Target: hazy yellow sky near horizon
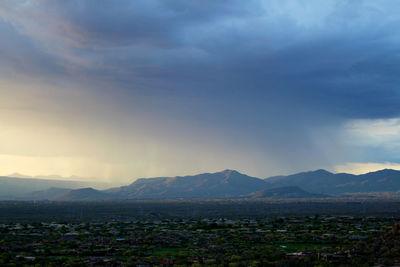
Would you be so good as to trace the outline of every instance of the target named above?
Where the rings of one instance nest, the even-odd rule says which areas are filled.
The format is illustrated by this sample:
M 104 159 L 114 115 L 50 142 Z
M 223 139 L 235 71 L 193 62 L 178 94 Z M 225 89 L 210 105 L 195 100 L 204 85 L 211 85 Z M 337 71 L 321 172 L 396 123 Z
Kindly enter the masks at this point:
M 233 166 L 232 162 L 244 163 L 251 167 L 256 163 L 251 159 L 220 146 L 212 149 L 208 146 L 203 146 L 202 142 L 210 143 L 214 141 L 193 134 L 192 138 L 180 139 L 180 135 L 167 127 L 162 127 L 166 132 L 160 132 L 153 124 L 157 122 L 157 117 L 150 124 L 140 118 L 128 117 L 122 111 L 114 108 L 108 109 L 110 103 L 96 95 L 87 95 L 87 91 L 82 92 L 74 88 L 66 88 L 56 88 L 57 85 L 26 81 L 22 84 L 18 82 L 8 81 L 3 77 L 0 81 L 1 88 L 5 88 L 0 99 L 0 175 L 7 175 L 15 172 L 31 176 L 44 175 L 51 175 L 91 177 L 95 180 L 117 184 L 123 184 L 140 177 L 167 176 L 193 174 L 197 172 L 216 171 Z M 54 88 L 62 95 L 52 95 Z M 52 90 L 47 89 L 52 85 Z

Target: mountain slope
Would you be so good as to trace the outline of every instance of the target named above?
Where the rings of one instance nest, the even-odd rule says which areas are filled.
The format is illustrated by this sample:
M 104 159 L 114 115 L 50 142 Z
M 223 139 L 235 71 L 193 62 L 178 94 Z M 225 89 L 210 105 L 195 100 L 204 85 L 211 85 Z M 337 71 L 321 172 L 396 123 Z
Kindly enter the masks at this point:
M 82 187 L 88 186 L 88 182 L 57 180 L 35 179 L 25 178 L 4 177 L 0 177 L 0 199 L 14 199 L 18 198 L 23 197 L 32 192 L 37 191 L 46 190 L 52 187 L 65 188 L 70 188 L 74 189 Z
M 285 187 L 281 187 L 275 188 L 262 190 L 248 195 L 248 197 L 253 198 L 272 198 L 277 199 L 298 198 L 323 198 L 328 197 L 327 195 L 310 193 L 304 190 L 297 186 L 283 186 Z
M 287 176 L 283 176 L 267 178 L 264 180 L 271 186 L 275 187 L 290 186 L 299 186 L 305 190 L 314 193 L 337 194 L 343 193 L 366 192 L 394 192 L 400 190 L 400 171 L 387 169 L 360 175 L 358 175 L 343 173 L 334 174 L 324 170 L 320 170 L 300 173 Z
M 55 199 L 60 196 L 67 193 L 73 189 L 63 188 L 52 187 L 50 188 L 45 190 L 35 191 L 20 198 L 20 199 L 25 200 L 50 200 Z
M 106 193 L 92 188 L 83 188 L 79 189 L 71 190 L 64 194 L 55 198 L 55 200 L 68 201 L 77 201 L 96 200 L 112 199 L 116 197 L 114 195 L 110 193 Z
M 246 195 L 267 187 L 267 183 L 261 179 L 248 176 L 233 170 L 225 170 L 225 171 L 214 173 L 205 173 L 191 176 L 175 177 L 165 177 L 157 178 L 139 179 L 130 185 L 108 190 L 107 192 L 116 193 L 125 199 L 154 199 L 177 198 L 221 198 L 238 197 L 242 195 Z

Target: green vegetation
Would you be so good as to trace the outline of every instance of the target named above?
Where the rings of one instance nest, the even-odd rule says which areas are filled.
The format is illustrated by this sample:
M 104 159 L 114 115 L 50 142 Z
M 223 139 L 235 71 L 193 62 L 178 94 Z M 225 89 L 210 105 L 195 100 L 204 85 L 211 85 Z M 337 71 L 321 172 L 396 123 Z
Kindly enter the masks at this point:
M 278 216 L 222 218 L 216 217 L 152 218 L 124 219 L 119 217 L 106 220 L 57 221 L 27 222 L 23 220 L 0 224 L 0 266 L 31 265 L 61 266 L 80 265 L 91 265 L 104 266 L 133 265 L 156 266 L 165 265 L 188 266 L 334 266 L 338 264 L 360 266 L 364 264 L 385 263 L 396 264 L 398 259 L 391 252 L 399 252 L 395 235 L 386 236 L 399 219 L 395 217 L 307 215 L 308 216 Z M 371 248 L 380 252 L 373 258 Z M 386 239 L 393 240 L 387 244 Z

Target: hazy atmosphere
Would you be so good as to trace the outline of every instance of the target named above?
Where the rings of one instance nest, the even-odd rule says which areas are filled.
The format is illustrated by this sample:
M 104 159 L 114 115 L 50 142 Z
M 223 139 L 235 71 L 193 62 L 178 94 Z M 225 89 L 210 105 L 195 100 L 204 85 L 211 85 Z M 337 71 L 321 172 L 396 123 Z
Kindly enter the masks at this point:
M 2 0 L 0 6 L 0 176 L 17 172 L 31 176 L 42 175 L 80 176 L 116 184 L 124 184 L 140 177 L 169 176 L 234 169 L 260 178 L 322 168 L 335 172 L 363 173 L 384 168 L 400 169 L 400 45 L 400 1 L 369 1 L 162 1 L 154 0 L 132 1 L 14 1 Z

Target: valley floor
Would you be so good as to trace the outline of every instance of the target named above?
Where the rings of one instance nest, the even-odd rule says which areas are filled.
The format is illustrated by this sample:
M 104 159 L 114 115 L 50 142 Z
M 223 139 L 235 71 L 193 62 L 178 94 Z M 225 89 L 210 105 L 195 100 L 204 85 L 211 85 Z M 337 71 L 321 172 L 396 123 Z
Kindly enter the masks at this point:
M 223 217 L 227 218 L 246 217 L 251 218 L 298 215 L 340 215 L 363 216 L 394 216 L 400 214 L 400 198 L 388 199 L 354 199 L 344 198 L 342 199 L 286 199 L 228 200 L 163 200 L 153 201 L 149 200 L 125 201 L 42 201 L 0 201 L 0 223 L 5 222 L 66 221 L 70 222 L 79 221 L 91 221 L 96 220 L 105 221 L 116 219 L 133 220 L 137 219 L 156 218 L 160 219 L 165 218 L 219 218 Z
M 56 266 L 159 266 L 164 265 L 187 266 L 326 266 L 370 266 L 377 264 L 390 266 L 400 263 L 400 236 L 394 225 L 400 218 L 390 216 L 386 217 L 364 216 L 295 216 L 218 218 L 152 218 L 132 220 L 115 219 L 107 221 L 83 221 L 77 222 L 55 221 L 24 223 L 17 222 L 0 224 L 0 265 L 5 266 L 37 265 Z
M 400 219 L 400 201 L 396 199 L 382 199 L 278 200 L 265 199 L 259 200 L 121 201 L 60 202 L 42 201 L 0 201 L 0 266 L 36 265 L 73 266 L 91 265 L 96 266 L 151 266 L 170 265 L 195 266 L 199 265 L 222 266 L 345 266 L 400 265 L 400 244 L 399 225 L 393 227 Z

